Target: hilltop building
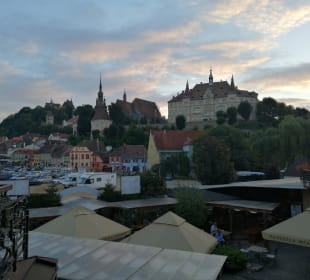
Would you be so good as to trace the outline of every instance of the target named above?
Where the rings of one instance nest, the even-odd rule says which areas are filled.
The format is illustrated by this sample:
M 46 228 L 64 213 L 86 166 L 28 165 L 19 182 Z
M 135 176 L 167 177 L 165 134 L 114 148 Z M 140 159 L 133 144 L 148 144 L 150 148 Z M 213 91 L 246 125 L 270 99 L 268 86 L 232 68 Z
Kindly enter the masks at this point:
M 185 90 L 173 97 L 168 103 L 168 123 L 175 123 L 176 117 L 179 115 L 183 115 L 188 123 L 189 122 L 216 121 L 216 111 L 226 111 L 229 107 L 233 107 L 237 108 L 241 102 L 246 101 L 250 103 L 253 109 L 251 114 L 250 119 L 255 119 L 256 106 L 258 101 L 256 92 L 251 92 L 239 89 L 235 86 L 234 77 L 232 76 L 230 84 L 226 81 L 213 82 L 213 79 L 212 68 L 209 75 L 209 83 L 204 83 L 196 84 L 191 90 L 189 87 L 188 81 L 187 81 Z
M 150 101 L 138 98 L 135 98 L 131 103 L 127 101 L 127 95 L 125 89 L 123 95 L 123 100 L 117 100 L 116 103 L 122 110 L 125 116 L 135 120 L 140 121 L 144 119 L 146 123 L 156 123 L 160 122 L 161 118 L 161 114 L 155 102 Z
M 101 75 L 100 77 L 99 92 L 96 100 L 95 111 L 94 115 L 91 121 L 91 136 L 95 132 L 99 133 L 99 135 L 103 135 L 103 133 L 104 129 L 109 127 L 111 123 L 111 121 L 109 117 L 107 108 L 105 100 L 103 97 L 102 86 L 101 79 Z

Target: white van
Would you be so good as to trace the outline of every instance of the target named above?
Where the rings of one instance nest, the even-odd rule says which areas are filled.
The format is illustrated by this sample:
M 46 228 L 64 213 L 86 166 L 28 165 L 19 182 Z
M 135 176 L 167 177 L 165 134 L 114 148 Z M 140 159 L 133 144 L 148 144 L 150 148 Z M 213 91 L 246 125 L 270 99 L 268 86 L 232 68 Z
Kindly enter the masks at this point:
M 114 186 L 116 186 L 117 173 L 103 172 L 95 172 L 93 173 L 83 173 L 79 178 L 79 180 L 77 186 L 82 187 L 89 187 L 97 189 L 101 189 L 105 188 L 106 184 L 110 184 Z
M 63 188 L 75 187 L 77 184 L 78 180 L 81 175 L 81 173 L 70 173 L 68 174 L 67 174 L 63 180 L 59 180 L 59 184 L 60 183 L 65 187 Z

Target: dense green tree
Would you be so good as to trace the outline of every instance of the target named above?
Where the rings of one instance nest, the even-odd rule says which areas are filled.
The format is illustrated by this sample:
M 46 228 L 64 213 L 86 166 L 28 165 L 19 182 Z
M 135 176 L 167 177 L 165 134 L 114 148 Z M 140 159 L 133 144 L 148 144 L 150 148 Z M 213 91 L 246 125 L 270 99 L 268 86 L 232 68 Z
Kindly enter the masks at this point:
M 172 175 L 174 177 L 176 176 L 185 177 L 189 176 L 190 170 L 190 163 L 189 159 L 185 153 L 179 153 L 172 155 L 166 159 L 161 162 L 161 174 L 164 176 L 168 175 Z
M 251 104 L 250 103 L 246 101 L 242 101 L 239 105 L 237 110 L 239 114 L 243 119 L 247 121 L 250 117 L 253 109 Z
M 258 102 L 256 110 L 256 116 L 258 121 L 261 122 L 266 123 L 269 125 L 275 126 L 278 122 L 279 118 L 278 111 L 278 106 L 276 100 L 275 100 L 272 98 L 264 98 L 262 101 Z
M 183 130 L 185 128 L 186 124 L 186 119 L 184 115 L 178 115 L 176 118 L 176 126 L 178 130 Z
M 216 112 L 216 116 L 217 120 L 216 119 L 217 124 L 219 124 L 220 125 L 225 123 L 226 122 L 227 116 L 226 112 L 225 112 L 221 110 Z
M 226 112 L 228 123 L 228 124 L 232 125 L 232 124 L 236 123 L 237 119 L 237 115 L 238 113 L 236 108 L 234 107 L 229 107 Z
M 67 100 L 63 103 L 62 107 L 64 112 L 65 118 L 65 120 L 67 120 L 71 118 L 72 118 L 73 114 L 75 108 L 72 101 L 71 100 Z
M 140 127 L 134 126 L 130 126 L 129 128 L 124 135 L 123 140 L 124 143 L 134 145 L 146 145 L 148 141 L 148 135 L 149 137 L 148 131 Z
M 294 160 L 297 156 L 303 154 L 302 147 L 303 149 L 303 140 L 305 137 L 305 131 L 299 119 L 292 116 L 286 116 L 283 120 L 279 125 L 280 140 L 280 144 L 279 148 L 282 162 L 290 162 Z
M 110 118 L 115 125 L 123 125 L 125 124 L 126 116 L 124 114 L 122 109 L 120 105 L 116 103 L 110 103 L 112 104 L 108 106 L 109 110 L 109 114 Z
M 241 130 L 227 125 L 223 125 L 212 128 L 208 131 L 208 135 L 213 136 L 225 142 L 225 143 L 229 148 L 231 152 L 231 161 L 233 162 L 235 170 L 247 170 L 250 168 L 250 164 L 251 160 L 249 156 L 250 145 L 249 144 L 247 134 Z
M 194 147 L 193 160 L 196 168 L 195 171 L 198 179 L 204 184 L 217 184 L 228 183 L 232 181 L 233 177 L 233 166 L 231 162 L 231 153 L 225 142 L 214 137 L 203 134 L 194 140 Z
M 114 124 L 113 122 L 109 127 L 109 128 L 104 129 L 104 136 L 103 140 L 105 144 L 113 147 L 118 147 L 122 145 L 125 132 L 125 130 L 124 126 Z
M 161 195 L 165 194 L 166 190 L 166 187 L 165 182 L 162 177 L 158 174 L 149 170 L 144 172 L 143 172 L 140 177 L 141 191 L 142 194 L 150 196 L 154 196 Z
M 251 149 L 250 153 L 252 160 L 254 168 L 257 169 L 264 170 L 266 166 L 270 165 L 281 166 L 280 151 L 279 146 L 280 148 L 280 134 L 278 129 L 274 128 L 269 128 L 265 130 L 260 130 L 252 134 L 249 140 L 251 144 Z
M 205 225 L 207 221 L 207 211 L 206 206 L 203 195 L 201 191 L 197 189 L 188 187 L 181 188 L 175 189 L 175 194 L 177 201 L 177 205 L 176 203 L 175 210 L 176 214 L 180 216 L 185 219 L 189 223 L 201 228 L 205 228 Z
M 83 136 L 89 137 L 91 132 L 91 120 L 93 116 L 94 112 L 94 110 L 92 106 L 90 105 L 84 105 L 77 107 L 74 114 L 79 116 L 77 128 L 78 135 Z

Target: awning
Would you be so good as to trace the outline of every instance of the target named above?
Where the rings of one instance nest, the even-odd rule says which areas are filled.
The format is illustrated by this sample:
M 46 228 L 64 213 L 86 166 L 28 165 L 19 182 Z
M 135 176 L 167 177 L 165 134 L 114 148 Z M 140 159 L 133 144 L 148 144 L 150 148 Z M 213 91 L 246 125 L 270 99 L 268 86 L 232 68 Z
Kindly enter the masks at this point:
M 216 201 L 208 202 L 208 205 L 221 208 L 232 209 L 239 211 L 257 212 L 262 213 L 271 213 L 275 208 L 279 206 L 279 203 L 275 203 L 262 201 L 242 200 L 227 200 L 223 201 Z
M 89 280 L 108 279 L 130 280 L 149 279 L 154 279 L 211 280 L 217 280 L 227 256 L 195 253 L 191 252 L 150 247 L 114 242 L 90 239 L 84 239 L 37 232 L 29 232 L 29 256 L 33 256 L 38 255 L 58 259 L 58 277 L 62 279 L 69 279 L 76 280 L 85 279 Z
M 261 232 L 264 239 L 279 242 L 308 247 L 310 247 L 310 207 L 304 212 L 293 217 L 276 225 Z

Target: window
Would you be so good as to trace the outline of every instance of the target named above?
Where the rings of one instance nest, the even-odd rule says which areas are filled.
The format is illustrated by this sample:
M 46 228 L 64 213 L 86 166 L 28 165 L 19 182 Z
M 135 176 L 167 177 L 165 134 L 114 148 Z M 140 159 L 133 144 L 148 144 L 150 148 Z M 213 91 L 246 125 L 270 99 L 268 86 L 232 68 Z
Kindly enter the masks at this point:
M 89 154 L 86 154 L 86 159 L 89 159 Z
M 96 179 L 97 182 L 101 182 L 102 180 L 100 177 Z
M 83 161 L 84 157 L 84 154 L 81 154 L 81 158 Z

